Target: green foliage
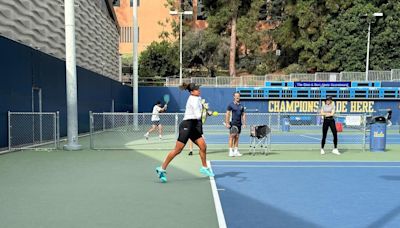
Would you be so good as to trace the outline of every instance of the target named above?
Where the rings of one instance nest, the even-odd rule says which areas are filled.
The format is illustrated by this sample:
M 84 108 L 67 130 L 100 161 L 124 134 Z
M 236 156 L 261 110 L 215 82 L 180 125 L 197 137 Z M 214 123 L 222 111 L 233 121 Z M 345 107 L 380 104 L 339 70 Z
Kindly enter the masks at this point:
M 306 69 L 305 67 L 298 64 L 292 64 L 288 66 L 284 69 L 283 69 L 285 74 L 298 73 L 306 73 Z
M 142 77 L 150 77 L 159 76 L 163 77 L 175 75 L 179 74 L 179 48 L 170 43 L 166 42 L 167 41 L 163 41 L 158 43 L 154 42 L 149 45 L 146 50 L 142 52 L 139 58 L 139 75 Z
M 365 71 L 368 24 L 371 23 L 370 62 L 370 70 L 386 70 L 400 67 L 400 1 L 396 0 L 317 0 L 275 0 L 271 1 L 259 0 L 202 0 L 207 18 L 208 27 L 201 31 L 193 31 L 189 23 L 184 23 L 183 58 L 183 64 L 185 68 L 196 68 L 196 72 L 207 72 L 212 75 L 219 71 L 229 69 L 231 24 L 233 18 L 237 18 L 236 66 L 239 70 L 254 74 L 265 74 L 284 69 L 285 73 L 315 71 Z M 179 55 L 179 49 L 170 45 L 160 43 L 140 58 L 159 59 L 159 63 L 150 63 L 149 59 L 141 68 L 144 75 L 163 75 L 176 73 L 178 66 L 178 57 L 170 57 Z M 172 32 L 165 32 L 160 36 L 165 40 L 175 40 L 175 47 L 178 43 L 179 25 L 176 20 L 159 23 L 165 27 L 169 24 L 174 28 Z M 269 30 L 259 28 L 263 23 L 277 28 Z M 385 15 L 380 18 L 372 17 L 374 12 L 381 12 Z M 167 62 L 170 68 L 162 69 L 160 62 Z M 167 6 L 171 7 L 177 2 L 173 0 L 167 0 Z M 274 47 L 281 51 L 281 56 L 275 56 Z M 165 53 L 161 56 L 170 56 L 165 59 L 152 53 Z M 190 7 L 185 0 L 185 4 L 178 6 L 185 9 Z M 176 52 L 165 51 L 170 49 Z
M 133 55 L 131 54 L 123 54 L 121 57 L 122 65 L 125 66 L 132 66 L 133 62 Z
M 281 24 L 273 33 L 274 39 L 285 52 L 297 57 L 288 61 L 287 56 L 282 56 L 281 61 L 281 65 L 286 66 L 292 64 L 299 64 L 303 66 L 307 69 L 311 69 L 319 71 L 365 71 L 365 62 L 366 56 L 368 24 L 371 23 L 370 69 L 375 70 L 398 68 L 400 61 L 398 57 L 400 23 L 399 2 L 394 0 L 384 1 L 376 0 L 372 1 L 362 0 L 349 1 L 343 0 L 311 1 L 312 0 L 300 0 L 296 1 L 289 1 L 285 6 L 285 17 Z M 376 18 L 371 15 L 376 12 L 383 12 L 384 18 Z

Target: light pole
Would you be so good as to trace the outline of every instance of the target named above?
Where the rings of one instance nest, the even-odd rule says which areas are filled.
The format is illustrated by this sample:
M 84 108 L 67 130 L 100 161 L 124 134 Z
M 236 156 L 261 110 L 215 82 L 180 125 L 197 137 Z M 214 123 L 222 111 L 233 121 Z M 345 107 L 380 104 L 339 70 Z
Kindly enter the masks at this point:
M 366 67 L 365 80 L 368 81 L 369 62 L 369 54 L 370 38 L 371 23 L 369 20 L 368 25 L 368 31 L 367 46 L 367 50 L 366 63 Z M 383 15 L 383 13 L 374 13 L 373 16 L 376 17 L 382 17 Z
M 180 54 L 180 62 L 179 83 L 181 86 L 182 82 L 182 15 L 192 15 L 193 13 L 193 11 L 170 11 L 170 15 L 179 15 L 180 30 L 180 34 L 179 38 L 180 42 L 180 46 L 179 50 Z

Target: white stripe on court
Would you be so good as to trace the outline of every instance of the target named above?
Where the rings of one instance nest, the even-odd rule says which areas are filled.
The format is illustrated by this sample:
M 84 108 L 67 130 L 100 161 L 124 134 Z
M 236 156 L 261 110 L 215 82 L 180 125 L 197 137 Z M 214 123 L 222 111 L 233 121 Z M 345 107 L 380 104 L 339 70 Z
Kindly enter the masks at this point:
M 324 165 L 317 166 L 319 165 L 214 165 L 214 167 L 220 167 L 239 168 L 400 168 L 400 164 L 399 166 L 379 166 L 357 165 L 353 166 L 337 165 L 332 165 L 328 166 Z
M 214 200 L 218 222 L 220 228 L 227 228 L 227 227 L 223 211 L 219 196 L 218 191 L 214 177 L 210 177 L 210 182 Z M 211 165 L 210 161 L 207 161 L 208 167 L 212 168 L 211 167 Z
M 319 138 L 314 137 L 305 135 L 299 135 L 306 138 L 314 139 L 320 141 L 322 140 Z M 325 140 L 329 143 L 333 143 L 334 142 L 327 139 Z

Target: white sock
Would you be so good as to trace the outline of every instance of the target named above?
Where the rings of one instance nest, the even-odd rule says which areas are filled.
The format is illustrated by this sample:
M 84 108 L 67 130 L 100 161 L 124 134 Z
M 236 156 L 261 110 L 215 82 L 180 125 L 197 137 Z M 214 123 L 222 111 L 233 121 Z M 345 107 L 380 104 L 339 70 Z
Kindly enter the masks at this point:
M 232 153 L 233 151 L 233 149 L 231 148 L 229 148 L 229 152 Z
M 235 152 L 238 152 L 238 148 L 236 146 L 234 149 Z

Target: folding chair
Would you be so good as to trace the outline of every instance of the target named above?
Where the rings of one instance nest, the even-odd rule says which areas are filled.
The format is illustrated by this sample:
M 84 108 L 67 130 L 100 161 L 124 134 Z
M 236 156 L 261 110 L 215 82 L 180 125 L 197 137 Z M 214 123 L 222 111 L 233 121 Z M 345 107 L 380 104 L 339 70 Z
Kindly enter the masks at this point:
M 269 146 L 268 148 L 269 142 L 269 135 L 271 131 L 271 129 L 266 125 L 253 125 L 251 126 L 250 127 L 250 148 L 249 152 L 254 155 L 255 155 L 257 146 L 258 147 L 260 147 L 261 153 L 267 155 L 267 152 L 269 152 Z

